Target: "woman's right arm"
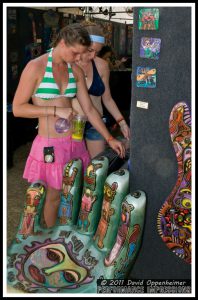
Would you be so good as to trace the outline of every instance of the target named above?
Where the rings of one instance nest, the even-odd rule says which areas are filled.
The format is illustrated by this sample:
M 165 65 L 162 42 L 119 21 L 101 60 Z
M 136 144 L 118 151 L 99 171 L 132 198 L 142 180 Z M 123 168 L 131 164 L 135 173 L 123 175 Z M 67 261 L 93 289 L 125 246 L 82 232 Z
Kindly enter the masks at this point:
M 62 108 L 51 106 L 39 106 L 29 103 L 30 100 L 35 90 L 38 80 L 40 69 L 40 61 L 36 59 L 32 60 L 27 64 L 22 73 L 20 79 L 13 101 L 13 113 L 15 117 L 30 118 L 37 118 L 42 117 L 48 115 L 57 116 L 70 119 L 72 116 L 72 108 Z
M 46 114 L 46 108 L 44 107 L 34 105 L 30 103 L 29 102 L 36 87 L 39 70 L 37 66 L 37 62 L 35 60 L 31 60 L 25 67 L 21 75 L 20 79 L 13 101 L 13 113 L 15 117 L 33 118 L 37 118 L 41 116 L 45 116 Z

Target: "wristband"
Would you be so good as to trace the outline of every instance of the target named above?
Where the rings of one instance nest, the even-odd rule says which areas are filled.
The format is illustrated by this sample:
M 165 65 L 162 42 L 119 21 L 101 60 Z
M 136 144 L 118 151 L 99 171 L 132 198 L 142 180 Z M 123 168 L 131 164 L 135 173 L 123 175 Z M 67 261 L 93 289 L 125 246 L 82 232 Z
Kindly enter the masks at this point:
M 107 144 L 108 143 L 114 139 L 115 138 L 111 135 L 107 140 Z
M 118 124 L 125 119 L 122 117 L 116 121 Z
M 54 117 L 56 117 L 56 106 L 54 106 Z

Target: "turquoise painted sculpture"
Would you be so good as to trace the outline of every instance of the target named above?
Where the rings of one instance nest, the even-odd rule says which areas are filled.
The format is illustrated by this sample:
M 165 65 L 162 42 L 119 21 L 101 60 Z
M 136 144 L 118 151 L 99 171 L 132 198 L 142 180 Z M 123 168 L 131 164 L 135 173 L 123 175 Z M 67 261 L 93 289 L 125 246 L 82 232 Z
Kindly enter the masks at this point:
M 82 161 L 79 159 L 74 159 L 69 162 L 69 163 L 65 165 L 63 172 L 63 181 L 61 195 L 60 194 L 61 200 L 60 205 L 59 207 L 57 225 L 74 224 L 76 224 L 79 212 L 80 203 L 82 194 Z
M 38 235 L 42 233 L 42 228 L 40 228 L 41 217 L 41 213 L 44 202 L 45 196 L 45 183 L 41 181 L 37 181 L 30 185 L 30 186 L 27 190 L 26 195 L 26 199 L 23 212 L 20 219 L 20 223 L 16 237 L 17 242 L 27 238 L 28 236 L 35 235 L 33 236 Z
M 111 249 L 115 240 L 117 233 L 119 221 L 121 206 L 122 201 L 129 191 L 129 171 L 125 169 L 121 169 L 115 172 L 114 172 L 108 176 L 105 182 L 104 187 L 104 197 L 102 206 L 101 217 L 98 225 L 97 230 L 93 238 L 96 242 L 97 246 L 101 249 L 107 250 Z
M 107 175 L 109 163 L 108 159 L 103 156 L 96 159 L 92 159 L 91 163 L 88 165 L 84 179 L 84 185 L 80 211 L 78 219 L 77 227 L 80 232 L 90 234 L 94 234 L 100 217 L 100 213 L 96 214 L 93 213 L 94 210 L 100 212 L 101 210 L 103 195 L 104 194 L 103 189 L 104 185 Z
M 146 197 L 144 192 L 139 191 L 129 194 L 129 173 L 127 169 L 120 169 L 105 177 L 108 167 L 108 162 L 104 156 L 91 162 L 85 175 L 82 197 L 86 196 L 79 210 L 79 216 L 75 225 L 76 216 L 70 211 L 65 213 L 62 222 L 52 228 L 43 228 L 39 225 L 45 194 L 45 186 L 40 182 L 31 185 L 27 192 L 26 203 L 17 234 L 8 250 L 7 280 L 9 285 L 15 290 L 26 293 L 97 293 L 97 281 L 102 275 L 105 279 L 122 278 L 127 278 L 140 247 L 144 221 Z M 73 188 L 79 187 L 75 168 L 81 167 L 77 160 L 68 164 L 64 170 L 64 184 L 69 185 L 73 184 Z M 23 231 L 22 226 L 26 217 L 28 199 L 36 206 L 32 214 L 33 221 L 29 223 L 29 216 Z M 64 220 L 65 216 L 70 218 L 70 223 Z M 72 188 L 66 188 L 67 192 L 72 192 Z M 76 205 L 73 201 L 71 209 Z M 65 197 L 68 195 L 63 191 Z M 32 224 L 30 229 L 28 224 Z M 102 182 L 103 187 L 99 186 Z

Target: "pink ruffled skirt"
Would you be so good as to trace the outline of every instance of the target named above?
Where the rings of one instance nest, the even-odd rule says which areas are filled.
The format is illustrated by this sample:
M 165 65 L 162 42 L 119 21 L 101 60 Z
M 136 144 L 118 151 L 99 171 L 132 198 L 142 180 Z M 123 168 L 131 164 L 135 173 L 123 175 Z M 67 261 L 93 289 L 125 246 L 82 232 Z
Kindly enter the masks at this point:
M 75 158 L 81 158 L 83 165 L 83 173 L 87 167 L 90 161 L 90 157 L 85 144 L 84 140 L 81 142 L 72 140 L 71 136 L 64 137 L 58 138 L 48 138 L 37 135 L 33 142 L 25 167 L 23 175 L 23 178 L 27 179 L 31 183 L 37 180 L 41 180 L 45 182 L 47 186 L 51 187 L 58 190 L 62 189 L 63 169 L 66 163 Z M 53 163 L 45 163 L 44 160 L 43 147 L 49 147 L 54 146 L 55 160 Z

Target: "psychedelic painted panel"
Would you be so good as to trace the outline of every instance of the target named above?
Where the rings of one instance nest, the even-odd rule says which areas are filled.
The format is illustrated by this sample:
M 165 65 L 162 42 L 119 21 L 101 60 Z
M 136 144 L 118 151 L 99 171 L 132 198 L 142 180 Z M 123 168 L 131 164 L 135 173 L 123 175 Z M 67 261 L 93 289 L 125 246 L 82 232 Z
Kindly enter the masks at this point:
M 170 135 L 176 155 L 178 164 L 178 179 L 171 193 L 166 200 L 159 212 L 157 222 L 158 232 L 168 248 L 172 250 L 176 255 L 188 263 L 191 263 L 191 121 L 190 110 L 185 102 L 180 102 L 174 106 L 170 115 L 169 125 Z
M 137 87 L 150 88 L 155 88 L 156 86 L 156 70 L 155 68 L 147 67 L 137 67 L 137 73 L 136 80 L 137 78 L 136 85 Z
M 141 38 L 140 53 L 140 57 L 144 58 L 157 59 L 155 60 L 159 59 L 160 49 L 161 43 L 161 39 L 157 38 L 153 38 L 143 37 Z
M 139 14 L 138 29 L 141 30 L 157 30 L 159 27 L 159 9 L 157 8 L 144 8 L 139 10 Z

